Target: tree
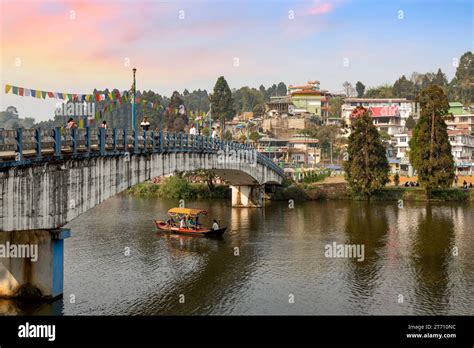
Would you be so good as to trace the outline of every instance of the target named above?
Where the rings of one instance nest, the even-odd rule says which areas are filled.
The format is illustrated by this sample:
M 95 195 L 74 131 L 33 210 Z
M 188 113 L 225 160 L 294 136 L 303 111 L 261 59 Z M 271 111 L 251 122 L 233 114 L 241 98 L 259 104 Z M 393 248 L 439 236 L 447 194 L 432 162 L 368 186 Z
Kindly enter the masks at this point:
M 232 133 L 228 130 L 225 132 L 224 139 L 224 140 L 228 141 L 232 141 L 233 139 Z
M 464 104 L 474 103 L 474 54 L 469 51 L 462 55 L 459 61 L 456 71 L 455 76 L 449 85 L 450 93 L 450 97 L 452 94 L 452 100 L 460 101 Z
M 389 167 L 384 146 L 381 141 L 379 133 L 373 124 L 368 112 L 364 107 L 356 107 L 362 115 L 356 118 L 353 125 L 353 129 L 348 142 L 348 159 L 344 164 L 344 168 L 349 185 L 354 193 L 361 194 L 369 200 L 375 191 L 381 189 L 389 180 Z
M 364 95 L 365 90 L 365 86 L 362 82 L 358 81 L 356 84 L 357 97 L 360 98 L 362 98 Z
M 265 111 L 265 107 L 264 104 L 258 104 L 254 106 L 253 110 L 253 114 L 254 118 L 260 117 L 264 116 Z
M 344 98 L 340 97 L 329 98 L 329 114 L 331 118 L 341 118 L 341 108 L 344 103 Z
M 212 104 L 212 109 L 213 115 L 217 115 L 217 119 L 221 122 L 221 131 L 224 131 L 225 120 L 232 119 L 233 113 L 234 113 L 232 97 L 232 93 L 224 77 L 220 76 L 217 81 L 214 87 L 213 94 L 209 97 Z
M 396 172 L 394 176 L 394 184 L 395 186 L 399 186 L 400 181 L 400 177 L 398 172 Z
M 390 98 L 394 97 L 393 90 L 392 86 L 388 85 L 385 85 L 377 87 L 368 89 L 365 94 L 365 97 L 370 98 Z
M 409 153 L 410 161 L 418 173 L 418 180 L 426 190 L 428 197 L 431 197 L 431 191 L 436 188 L 446 188 L 451 186 L 454 178 L 454 164 L 447 132 L 447 128 L 444 118 L 448 115 L 449 107 L 447 96 L 440 87 L 432 85 L 422 90 L 417 100 L 420 104 L 421 110 L 419 120 L 413 130 L 413 135 L 410 141 L 410 151 Z
M 286 96 L 287 94 L 287 87 L 284 82 L 280 82 L 277 87 L 277 95 L 280 96 Z
M 446 89 L 448 85 L 448 82 L 446 76 L 441 70 L 442 69 L 438 69 L 438 70 L 432 81 L 432 84 L 436 85 L 442 88 L 445 92 L 447 91 Z
M 257 142 L 261 137 L 261 135 L 257 132 L 255 131 L 250 134 L 249 139 L 253 142 Z
M 412 115 L 410 115 L 407 119 L 405 123 L 405 127 L 409 130 L 411 130 L 415 127 L 416 123 L 416 122 Z
M 392 90 L 394 98 L 395 97 L 402 98 L 406 98 L 409 100 L 414 100 L 416 96 L 415 93 L 415 87 L 414 83 L 406 78 L 403 74 L 394 84 Z
M 346 97 L 351 97 L 355 94 L 354 89 L 351 83 L 347 81 L 346 80 L 343 84 L 343 86 Z

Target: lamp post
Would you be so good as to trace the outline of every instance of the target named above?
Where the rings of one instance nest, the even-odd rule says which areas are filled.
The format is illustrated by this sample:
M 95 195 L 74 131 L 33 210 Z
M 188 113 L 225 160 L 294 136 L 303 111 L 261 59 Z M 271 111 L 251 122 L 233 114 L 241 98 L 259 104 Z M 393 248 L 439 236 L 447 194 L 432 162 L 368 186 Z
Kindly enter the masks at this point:
M 136 71 L 138 69 L 134 68 L 132 69 L 133 73 L 133 94 L 132 113 L 132 130 L 135 131 L 136 129 L 136 87 L 136 81 L 135 77 Z

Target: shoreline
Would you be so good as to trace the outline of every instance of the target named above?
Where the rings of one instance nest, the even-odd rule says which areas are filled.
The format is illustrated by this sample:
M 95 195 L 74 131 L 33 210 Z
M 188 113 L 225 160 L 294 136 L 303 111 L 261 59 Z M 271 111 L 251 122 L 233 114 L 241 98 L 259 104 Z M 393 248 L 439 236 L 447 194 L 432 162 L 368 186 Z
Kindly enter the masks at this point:
M 357 196 L 352 194 L 348 185 L 346 182 L 318 182 L 314 183 L 294 183 L 288 186 L 276 186 L 273 192 L 266 192 L 265 199 L 271 201 L 286 201 L 290 200 L 301 201 L 334 200 L 368 201 L 365 197 Z M 454 188 L 433 190 L 431 199 L 427 198 L 425 190 L 420 187 L 409 187 L 389 185 L 377 192 L 371 197 L 370 201 L 397 201 L 401 200 L 415 202 L 474 202 L 474 189 L 470 189 Z M 185 187 L 178 190 L 167 190 L 161 191 L 160 187 L 164 184 L 147 181 L 134 186 L 128 189 L 127 194 L 141 196 L 151 196 L 163 198 L 183 198 L 206 199 L 231 198 L 231 191 L 229 185 L 216 185 L 212 192 L 204 183 L 187 183 Z

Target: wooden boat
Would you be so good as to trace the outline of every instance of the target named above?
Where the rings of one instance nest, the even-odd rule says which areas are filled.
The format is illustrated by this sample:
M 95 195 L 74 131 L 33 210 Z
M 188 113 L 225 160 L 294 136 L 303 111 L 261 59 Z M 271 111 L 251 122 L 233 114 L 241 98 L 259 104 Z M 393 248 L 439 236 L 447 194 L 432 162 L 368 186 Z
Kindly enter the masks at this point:
M 215 230 L 208 228 L 203 227 L 181 228 L 172 224 L 170 224 L 162 220 L 155 220 L 155 224 L 158 230 L 164 232 L 179 234 L 193 235 L 198 236 L 207 236 L 209 237 L 222 236 L 225 231 L 226 231 L 226 227 Z M 176 218 L 178 222 L 183 216 L 186 220 L 189 218 L 195 218 L 202 215 L 207 215 L 207 212 L 203 210 L 186 208 L 173 208 L 168 211 L 168 215 L 172 218 Z

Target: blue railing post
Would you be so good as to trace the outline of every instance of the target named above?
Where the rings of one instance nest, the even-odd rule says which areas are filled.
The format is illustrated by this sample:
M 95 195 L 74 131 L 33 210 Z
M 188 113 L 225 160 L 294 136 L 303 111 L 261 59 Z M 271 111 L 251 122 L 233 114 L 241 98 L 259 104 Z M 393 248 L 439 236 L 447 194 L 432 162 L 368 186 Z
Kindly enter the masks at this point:
M 103 128 L 99 128 L 99 145 L 100 153 L 101 155 L 105 155 L 105 129 Z
M 23 135 L 22 128 L 17 128 L 16 134 L 17 150 L 17 160 L 20 161 L 22 160 L 23 156 Z
M 155 141 L 155 135 L 154 131 L 151 131 L 151 148 L 152 146 L 151 152 L 154 153 L 155 153 L 155 146 L 156 148 Z
M 142 152 L 146 153 L 147 151 L 147 140 L 146 135 L 147 137 L 147 131 L 144 130 L 143 133 L 143 149 L 144 151 Z
M 181 131 L 179 134 L 179 147 L 180 151 L 183 151 L 183 134 Z
M 123 150 L 124 152 L 128 152 L 128 147 L 127 130 L 125 129 L 123 129 Z
M 117 132 L 116 128 L 113 128 L 113 151 L 116 152 L 117 150 Z
M 54 150 L 56 158 L 61 156 L 61 129 L 58 127 L 57 126 L 54 130 Z
M 134 153 L 138 153 L 138 132 L 137 130 L 133 130 L 133 143 L 134 141 L 133 147 Z
M 72 128 L 71 133 L 71 139 L 73 151 L 73 154 L 76 155 L 77 153 L 77 128 Z
M 86 153 L 89 154 L 90 152 L 90 148 L 91 144 L 90 139 L 90 127 L 86 127 L 85 143 L 86 149 Z
M 36 152 L 36 156 L 37 158 L 41 158 L 42 154 L 42 150 L 41 145 L 42 147 L 41 140 L 41 130 L 40 128 L 36 128 L 35 131 L 35 138 L 36 144 L 35 148 Z
M 159 136 L 159 147 L 160 153 L 163 153 L 164 148 L 164 144 L 163 133 L 160 129 Z

